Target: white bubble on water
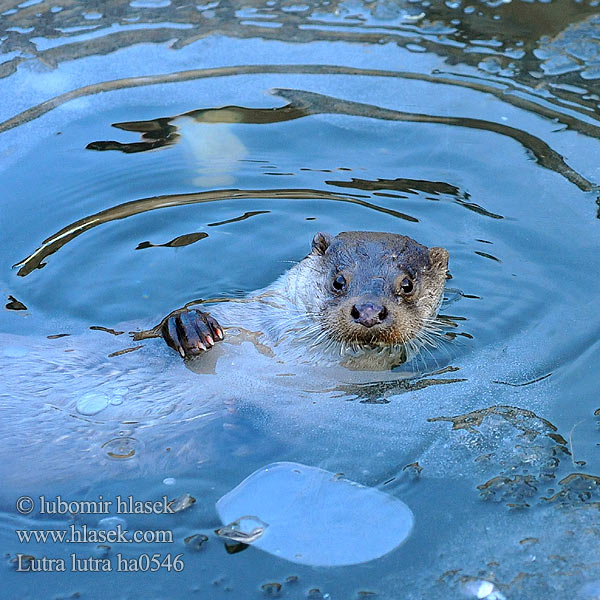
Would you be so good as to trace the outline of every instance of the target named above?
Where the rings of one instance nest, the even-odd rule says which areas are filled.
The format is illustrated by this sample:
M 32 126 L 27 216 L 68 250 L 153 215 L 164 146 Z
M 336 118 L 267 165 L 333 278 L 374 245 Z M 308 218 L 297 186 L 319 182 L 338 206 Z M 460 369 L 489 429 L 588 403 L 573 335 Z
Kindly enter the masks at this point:
M 109 399 L 107 395 L 103 393 L 93 392 L 89 392 L 81 396 L 77 402 L 77 411 L 83 415 L 89 416 L 97 414 L 106 408 L 109 404 Z

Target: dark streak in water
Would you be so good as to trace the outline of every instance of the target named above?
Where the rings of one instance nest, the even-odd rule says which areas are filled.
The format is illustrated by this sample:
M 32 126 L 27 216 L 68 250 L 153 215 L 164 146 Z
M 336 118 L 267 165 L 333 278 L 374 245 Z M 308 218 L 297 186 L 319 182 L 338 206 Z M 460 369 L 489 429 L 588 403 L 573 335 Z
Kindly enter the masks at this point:
M 67 243 L 87 231 L 99 225 L 157 209 L 226 200 L 247 199 L 263 199 L 284 200 L 315 199 L 344 202 L 354 204 L 412 222 L 419 222 L 416 218 L 365 201 L 349 195 L 336 195 L 326 191 L 311 189 L 291 189 L 245 190 L 234 189 L 159 196 L 130 201 L 104 210 L 79 220 L 65 227 L 45 240 L 40 247 L 29 256 L 15 264 L 13 268 L 20 267 L 17 274 L 22 277 L 45 265 L 43 260 L 54 253 Z
M 268 124 L 279 123 L 300 118 L 309 114 L 306 110 L 289 104 L 283 107 L 269 108 L 250 108 L 238 106 L 226 106 L 218 108 L 200 109 L 190 111 L 174 116 L 142 121 L 136 121 L 113 123 L 113 127 L 127 131 L 141 133 L 142 141 L 133 143 L 122 143 L 114 140 L 106 141 L 95 141 L 88 144 L 87 149 L 99 151 L 117 150 L 126 153 L 134 153 L 153 150 L 176 143 L 180 137 L 177 126 L 171 123 L 182 118 L 190 118 L 202 123 L 227 123 Z M 260 167 L 266 169 L 277 169 L 276 165 L 269 165 L 265 164 Z M 270 172 L 267 175 L 284 175 L 284 173 Z
M 108 356 L 109 358 L 114 357 L 128 353 L 136 351 L 142 348 L 143 346 L 144 345 L 140 345 L 138 346 L 132 347 L 111 353 Z
M 207 226 L 212 227 L 219 226 L 236 222 L 242 221 L 257 215 L 264 214 L 268 214 L 272 211 L 266 210 L 262 210 L 260 211 L 249 211 L 238 217 L 218 222 L 208 224 Z
M 443 385 L 463 382 L 468 380 L 461 378 L 440 378 L 427 377 L 419 379 L 399 379 L 390 381 L 372 382 L 361 384 L 343 384 L 331 389 L 325 390 L 325 392 L 338 392 L 345 400 L 350 401 L 358 400 L 362 404 L 387 404 L 391 402 L 388 396 L 394 396 L 408 392 L 417 391 L 435 385 Z M 447 370 L 457 370 L 453 366 Z M 349 398 L 345 396 L 355 396 Z
M 469 197 L 467 193 L 461 192 L 459 188 L 451 184 L 444 182 L 410 179 L 405 178 L 369 180 L 353 178 L 349 181 L 326 180 L 327 184 L 341 187 L 361 189 L 367 191 L 384 190 L 395 190 L 413 193 L 417 191 L 435 195 L 445 194 L 455 196 L 460 196 Z
M 186 234 L 179 236 L 164 244 L 156 244 L 146 241 L 139 243 L 136 250 L 154 247 L 184 247 L 192 244 L 200 240 L 208 237 L 208 234 L 204 232 L 196 232 L 194 233 Z
M 86 146 L 87 149 L 100 151 L 107 150 L 118 150 L 125 153 L 134 153 L 151 150 L 175 143 L 180 137 L 175 127 L 169 124 L 169 119 L 158 119 L 153 123 L 157 125 L 164 121 L 164 127 L 157 127 L 156 129 L 132 128 L 137 124 L 123 123 L 117 123 L 113 124 L 114 127 L 128 131 L 134 131 L 142 133 L 143 142 L 129 143 L 121 143 L 117 141 L 104 141 L 92 142 Z
M 373 192 L 373 196 L 384 197 L 394 198 L 403 199 L 407 199 L 410 197 L 402 194 L 396 194 L 381 192 Z
M 113 329 L 101 326 L 90 326 L 89 328 L 90 330 L 101 331 L 109 333 L 116 336 L 121 335 L 125 332 L 121 331 L 117 331 Z
M 8 298 L 9 302 L 5 305 L 5 309 L 18 311 L 23 310 L 27 310 L 27 307 L 21 302 L 11 295 L 10 294 Z
M 150 120 L 113 123 L 113 127 L 127 131 L 141 133 L 142 141 L 133 143 L 121 143 L 117 141 L 97 141 L 87 144 L 86 149 L 101 151 L 115 150 L 127 153 L 135 153 L 153 150 L 176 143 L 180 137 L 177 126 L 171 123 L 178 118 L 191 118 L 199 122 L 208 123 L 228 123 L 271 124 L 296 119 L 306 115 L 302 109 L 289 105 L 284 107 L 263 109 L 248 108 L 236 106 L 227 106 L 219 108 L 201 109 L 191 111 L 172 117 L 164 117 Z M 278 168 L 271 165 L 264 168 Z
M 69 336 L 72 334 L 63 333 L 61 334 L 55 334 L 46 336 L 48 340 L 49 339 L 56 339 Z
M 498 258 L 490 254 L 484 252 L 478 251 L 474 251 L 474 253 L 480 256 L 490 259 L 499 263 L 503 262 Z
M 503 219 L 503 216 L 489 211 L 478 205 L 468 201 L 469 195 L 467 192 L 461 192 L 459 188 L 445 182 L 435 182 L 402 178 L 392 179 L 378 179 L 374 181 L 352 178 L 350 182 L 330 180 L 325 182 L 329 185 L 338 187 L 353 188 L 371 191 L 376 195 L 382 196 L 385 195 L 395 197 L 392 195 L 373 191 L 384 189 L 402 191 L 412 193 L 419 191 L 434 195 L 445 194 L 452 196 L 457 203 L 481 215 L 496 219 Z M 427 198 L 431 200 L 438 200 L 438 198 Z M 407 196 L 395 196 L 401 198 Z
M 546 374 L 535 379 L 520 383 L 516 383 L 494 380 L 493 383 L 498 384 L 505 385 L 513 387 L 524 387 L 544 380 L 548 378 L 552 375 L 552 372 Z

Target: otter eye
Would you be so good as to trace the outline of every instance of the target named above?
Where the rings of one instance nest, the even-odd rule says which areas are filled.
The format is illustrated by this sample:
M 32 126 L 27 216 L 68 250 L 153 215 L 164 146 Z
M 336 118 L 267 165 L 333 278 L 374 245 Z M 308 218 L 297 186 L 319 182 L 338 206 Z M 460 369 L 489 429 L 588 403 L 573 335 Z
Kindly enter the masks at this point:
M 413 290 L 414 286 L 413 283 L 410 278 L 406 277 L 402 280 L 401 284 L 401 288 L 403 293 L 406 294 L 410 294 Z
M 339 274 L 334 280 L 332 284 L 333 288 L 338 291 L 340 291 L 344 289 L 347 283 L 346 279 L 345 278 L 342 274 Z

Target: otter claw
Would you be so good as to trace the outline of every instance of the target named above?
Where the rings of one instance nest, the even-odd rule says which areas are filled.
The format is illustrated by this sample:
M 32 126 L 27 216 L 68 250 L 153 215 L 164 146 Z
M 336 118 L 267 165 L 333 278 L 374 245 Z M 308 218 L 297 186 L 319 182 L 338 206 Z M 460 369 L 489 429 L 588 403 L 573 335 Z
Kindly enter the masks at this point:
M 215 340 L 220 341 L 224 338 L 222 329 L 216 320 L 207 313 L 195 309 L 177 313 L 167 318 L 161 328 L 161 333 L 167 344 L 181 355 L 185 359 L 200 355 L 214 346 Z

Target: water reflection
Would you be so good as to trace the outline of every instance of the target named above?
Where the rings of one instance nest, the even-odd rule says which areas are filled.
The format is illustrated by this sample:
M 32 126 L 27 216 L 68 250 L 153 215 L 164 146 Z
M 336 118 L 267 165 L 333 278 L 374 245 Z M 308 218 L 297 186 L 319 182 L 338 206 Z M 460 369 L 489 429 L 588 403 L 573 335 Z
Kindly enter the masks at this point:
M 186 194 L 178 194 L 137 200 L 118 205 L 79 220 L 67 226 L 44 241 L 37 250 L 14 266 L 19 268 L 17 274 L 23 277 L 46 265 L 44 260 L 69 242 L 85 232 L 104 223 L 129 217 L 149 211 L 170 207 L 227 200 L 261 198 L 259 199 L 288 200 L 313 199 L 341 202 L 358 205 L 402 219 L 410 221 L 417 221 L 414 217 L 350 196 L 338 195 L 322 190 L 271 189 L 259 190 L 235 190 L 219 190 Z
M 127 153 L 147 151 L 175 143 L 179 137 L 177 122 L 188 118 L 201 123 L 244 123 L 263 124 L 278 123 L 318 114 L 336 114 L 404 122 L 433 123 L 487 130 L 509 136 L 523 144 L 536 158 L 539 164 L 560 174 L 586 192 L 596 188 L 593 184 L 566 164 L 563 158 L 542 140 L 526 132 L 504 125 L 476 119 L 435 116 L 397 111 L 300 90 L 277 90 L 277 94 L 292 101 L 282 108 L 256 109 L 233 106 L 215 109 L 201 109 L 173 117 L 168 117 L 147 121 L 120 123 L 113 125 L 123 130 L 141 132 L 144 141 L 136 143 L 104 142 L 91 142 L 87 148 L 95 150 L 119 150 Z M 24 276 L 45 265 L 43 260 L 68 242 L 91 228 L 104 223 L 164 207 L 236 198 L 317 198 L 355 203 L 409 221 L 418 222 L 413 216 L 349 196 L 340 196 L 321 190 L 223 190 L 193 194 L 163 196 L 132 201 L 79 220 L 48 238 L 37 251 L 15 265 L 19 267 L 18 275 Z M 467 192 L 460 192 L 455 186 L 442 182 L 431 182 L 399 178 L 394 180 L 363 180 L 354 178 L 349 182 L 328 180 L 324 183 L 335 187 L 352 188 L 381 194 L 381 190 L 394 190 L 412 193 L 416 190 L 438 196 L 442 193 L 453 196 L 457 203 L 484 216 L 501 219 L 502 215 L 491 212 L 471 201 Z M 207 237 L 204 231 L 179 236 L 163 244 L 154 244 L 147 241 L 138 244 L 137 249 L 161 246 L 176 247 L 188 245 Z M 250 211 L 239 218 L 229 219 L 226 224 L 268 211 Z M 475 251 L 479 255 L 498 261 L 497 257 L 485 252 Z
M 179 0 L 142 9 L 124 0 L 115 0 L 92 14 L 74 1 L 48 0 L 39 4 L 18 6 L 5 10 L 0 21 L 0 60 L 0 77 L 14 73 L 20 64 L 36 59 L 47 68 L 53 68 L 65 61 L 92 55 L 101 55 L 141 42 L 160 44 L 170 41 L 176 50 L 218 32 L 222 35 L 309 43 L 317 41 L 357 42 L 376 45 L 391 43 L 413 52 L 434 52 L 446 58 L 448 69 L 445 73 L 431 74 L 408 73 L 404 75 L 483 91 L 550 118 L 557 118 L 569 126 L 592 135 L 597 135 L 598 105 L 600 98 L 592 82 L 599 77 L 597 35 L 599 23 L 594 2 L 515 3 L 481 2 L 476 7 L 457 2 L 428 1 L 404 3 L 345 1 L 319 2 L 300 7 L 290 2 L 217 2 L 195 6 Z M 460 63 L 477 68 L 478 76 L 450 70 Z M 324 67 L 320 72 L 348 72 L 352 69 L 342 67 Z M 162 76 L 166 78 L 190 78 L 192 72 Z M 273 72 L 274 65 L 262 65 L 256 72 Z M 238 73 L 247 72 L 250 66 L 239 68 Z
M 407 122 L 432 123 L 486 130 L 511 137 L 520 143 L 535 156 L 539 164 L 559 173 L 584 191 L 592 191 L 597 187 L 566 164 L 563 158 L 547 144 L 529 133 L 503 124 L 477 119 L 462 117 L 449 117 L 397 111 L 300 90 L 281 89 L 273 91 L 277 95 L 292 102 L 280 109 L 250 109 L 234 106 L 230 106 L 218 109 L 202 109 L 174 117 L 141 122 L 117 123 L 112 126 L 129 131 L 143 132 L 143 138 L 148 138 L 152 141 L 129 144 L 123 144 L 114 141 L 92 142 L 86 148 L 96 150 L 117 150 L 128 153 L 150 150 L 173 143 L 179 138 L 172 122 L 185 117 L 206 123 L 274 123 L 300 118 L 307 115 L 334 114 Z
M 75 299 L 65 310 L 71 318 L 90 306 L 83 323 L 115 323 L 124 310 L 157 316 L 163 307 L 144 303 L 165 288 L 170 310 L 183 298 L 206 296 L 198 278 L 216 295 L 240 296 L 281 273 L 283 261 L 299 259 L 310 227 L 400 229 L 449 244 L 454 278 L 446 302 L 470 331 L 449 331 L 453 367 L 416 379 L 397 372 L 379 379 L 331 381 L 319 395 L 282 366 L 273 385 L 256 344 L 240 350 L 234 378 L 211 390 L 212 375 L 185 373 L 150 344 L 123 349 L 126 327 L 91 326 L 99 340 L 59 333 L 38 348 L 32 335 L 4 346 L 2 409 L 6 437 L 5 481 L 30 482 L 32 472 L 78 480 L 74 475 L 90 457 L 89 432 L 101 433 L 101 469 L 88 469 L 82 485 L 96 493 L 99 473 L 117 473 L 144 494 L 164 480 L 189 476 L 199 500 L 191 511 L 193 521 L 181 526 L 181 543 L 203 551 L 165 598 L 196 591 L 216 597 L 262 589 L 295 597 L 326 594 L 325 575 L 304 568 L 291 576 L 287 567 L 252 553 L 231 557 L 215 547 L 213 502 L 247 474 L 282 455 L 348 470 L 354 480 L 408 496 L 418 527 L 405 548 L 367 569 L 338 571 L 331 592 L 348 598 L 372 589 L 412 597 L 446 598 L 450 594 L 543 597 L 564 593 L 593 595 L 600 574 L 592 557 L 598 542 L 597 511 L 600 501 L 593 373 L 597 371 L 596 291 L 597 233 L 590 225 L 580 190 L 596 192 L 595 140 L 599 137 L 598 19 L 594 2 L 328 2 L 297 5 L 291 2 L 141 2 L 81 3 L 47 0 L 5 6 L 0 23 L 0 75 L 60 71 L 76 59 L 104 56 L 140 43 L 171 46 L 181 63 L 162 68 L 159 61 L 109 80 L 101 71 L 89 86 L 77 81 L 44 89 L 21 114 L 6 113 L 0 131 L 10 143 L 13 130 L 79 98 L 113 98 L 118 110 L 97 113 L 85 123 L 85 134 L 56 144 L 44 140 L 45 159 L 24 163 L 32 176 L 48 162 L 51 172 L 37 190 L 57 184 L 47 208 L 22 177 L 23 193 L 7 205 L 6 267 L 30 252 L 17 266 L 21 280 L 7 273 L 8 318 L 17 319 L 57 308 L 63 288 Z M 253 64 L 205 68 L 183 49 L 215 34 L 237 40 L 257 37 L 266 44 L 295 43 L 294 50 L 328 41 L 321 64 Z M 175 168 L 179 143 L 194 135 L 185 120 L 232 130 L 258 124 L 212 184 L 201 171 L 193 186 Z M 152 102 L 154 86 L 206 81 L 206 88 L 247 75 L 255 84 L 213 103 L 211 95 L 173 110 Z M 373 128 L 394 148 L 395 122 L 414 123 L 418 131 L 401 157 L 382 166 L 379 155 L 369 155 L 369 130 Z M 316 132 L 326 131 L 329 152 L 314 160 L 278 152 L 277 125 L 312 142 Z M 95 150 L 119 150 L 137 157 L 83 152 L 82 147 L 114 120 L 121 134 L 140 133 L 142 140 L 92 142 Z M 432 110 L 420 97 L 367 94 L 365 80 L 381 91 L 419 85 L 449 102 Z M 284 107 L 245 106 L 272 83 L 295 87 L 277 91 Z M 515 139 L 528 155 L 496 157 L 485 146 Z M 117 106 L 134 88 L 145 88 L 151 107 Z M 228 422 L 220 422 L 221 405 L 203 407 L 202 402 L 226 396 Z M 470 148 L 452 146 L 481 130 L 486 139 Z M 355 128 L 336 136 L 336 117 L 349 118 Z M 207 208 L 200 218 L 177 210 L 197 203 Z M 173 208 L 173 219 L 149 219 L 157 208 Z M 67 156 L 87 162 L 74 179 Z M 112 178 L 108 201 L 98 181 L 109 172 Z M 443 67 L 433 70 L 417 58 L 434 56 Z M 149 190 L 121 185 L 133 179 L 148 181 Z M 434 153 L 438 140 L 448 140 L 448 153 Z M 39 364 L 53 365 L 43 378 L 34 375 Z M 432 123 L 445 132 L 438 137 L 425 135 Z M 265 176 L 283 175 L 272 190 Z M 221 183 L 232 169 L 239 183 Z M 216 263 L 229 279 L 216 282 Z

